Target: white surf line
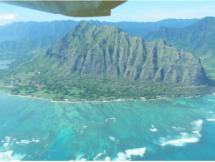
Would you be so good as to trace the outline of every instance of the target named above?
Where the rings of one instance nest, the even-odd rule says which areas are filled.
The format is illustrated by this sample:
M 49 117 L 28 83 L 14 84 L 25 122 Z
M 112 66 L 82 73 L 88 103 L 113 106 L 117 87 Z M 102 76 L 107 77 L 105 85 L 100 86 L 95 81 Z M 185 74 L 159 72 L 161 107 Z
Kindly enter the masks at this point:
M 185 145 L 189 143 L 195 143 L 199 142 L 199 141 L 201 137 L 201 133 L 200 133 L 202 129 L 203 122 L 204 121 L 200 119 L 192 122 L 191 123 L 192 127 L 193 125 L 192 132 L 193 133 L 189 134 L 185 132 L 181 132 L 179 137 L 178 137 L 175 139 L 169 139 L 169 140 L 162 137 L 160 139 L 160 145 L 163 146 L 171 145 L 172 146 L 176 146 L 180 147 Z
M 8 150 L 10 151 L 0 152 L 0 161 L 21 161 L 25 156 L 26 155 L 18 154 L 14 153 L 12 150 Z
M 131 160 L 132 156 L 138 156 L 143 157 L 146 151 L 146 148 L 144 147 L 142 148 L 140 148 L 128 149 L 123 152 L 119 152 L 117 155 L 117 158 L 114 160 L 118 161 L 122 161 Z
M 153 125 L 152 124 L 149 130 L 151 132 L 157 132 L 159 130 Z
M 215 122 L 215 118 L 207 118 L 206 120 L 209 122 Z

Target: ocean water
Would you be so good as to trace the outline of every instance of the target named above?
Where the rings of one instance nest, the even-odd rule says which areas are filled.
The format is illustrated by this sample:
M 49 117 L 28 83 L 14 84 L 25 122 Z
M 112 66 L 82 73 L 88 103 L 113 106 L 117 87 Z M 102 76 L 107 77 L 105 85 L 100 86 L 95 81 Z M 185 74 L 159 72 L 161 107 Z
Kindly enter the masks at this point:
M 0 58 L 0 70 L 3 70 L 8 69 L 10 65 L 13 61 L 14 60 L 1 60 Z
M 163 99 L 144 101 L 101 102 L 89 103 L 74 103 L 68 104 L 64 103 L 54 103 L 49 101 L 11 96 L 4 93 L 0 93 L 0 160 L 215 160 L 215 95 L 191 98 Z

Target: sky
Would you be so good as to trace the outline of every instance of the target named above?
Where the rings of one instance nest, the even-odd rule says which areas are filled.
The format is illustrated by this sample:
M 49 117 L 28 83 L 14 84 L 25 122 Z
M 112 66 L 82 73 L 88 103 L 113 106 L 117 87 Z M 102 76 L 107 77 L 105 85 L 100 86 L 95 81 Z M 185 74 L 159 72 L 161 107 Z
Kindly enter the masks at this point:
M 65 20 L 88 20 L 113 21 L 115 22 L 120 21 L 135 21 L 141 22 L 156 21 L 169 18 L 186 19 L 196 18 L 200 18 L 208 16 L 215 16 L 215 0 L 204 1 L 198 0 L 192 0 L 188 1 L 182 0 L 177 0 L 167 1 L 159 0 L 155 1 L 143 0 L 136 1 L 132 0 L 128 0 L 127 2 L 116 8 L 112 10 L 112 15 L 107 17 L 85 18 L 78 18 L 63 16 L 61 15 L 48 13 L 30 9 L 15 6 L 2 3 L 0 3 L 0 25 L 3 25 L 9 23 L 23 21 L 42 21 Z

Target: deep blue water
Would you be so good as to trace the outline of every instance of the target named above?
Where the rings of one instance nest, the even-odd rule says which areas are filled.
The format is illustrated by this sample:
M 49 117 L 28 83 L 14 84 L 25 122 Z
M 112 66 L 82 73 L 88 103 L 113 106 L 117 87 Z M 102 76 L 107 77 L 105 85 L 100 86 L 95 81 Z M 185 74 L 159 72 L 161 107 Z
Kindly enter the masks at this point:
M 10 160 L 14 159 L 25 160 L 215 160 L 215 96 L 209 96 L 190 98 L 164 99 L 145 101 L 107 102 L 81 103 L 64 104 L 62 103 L 55 103 L 45 100 L 41 100 L 10 96 L 4 93 L 0 93 L 0 160 Z

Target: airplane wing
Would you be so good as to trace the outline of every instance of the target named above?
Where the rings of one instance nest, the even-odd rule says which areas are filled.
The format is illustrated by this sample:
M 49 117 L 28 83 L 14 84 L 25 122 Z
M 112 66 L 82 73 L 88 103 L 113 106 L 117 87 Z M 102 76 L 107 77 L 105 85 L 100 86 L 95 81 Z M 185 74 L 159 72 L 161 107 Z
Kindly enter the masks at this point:
M 77 0 L 73 1 L 64 1 L 60 0 L 56 1 L 31 1 L 15 0 L 17 1 L 11 0 L 6 0 L 8 1 L 3 1 L 6 3 L 24 7 L 43 11 L 58 14 L 67 15 L 65 16 L 82 17 L 86 17 L 103 16 L 107 16 L 111 15 L 111 9 L 112 9 L 120 5 L 125 2 L 127 1 L 125 0 L 100 0 L 88 1 L 90 0 L 80 1 Z

